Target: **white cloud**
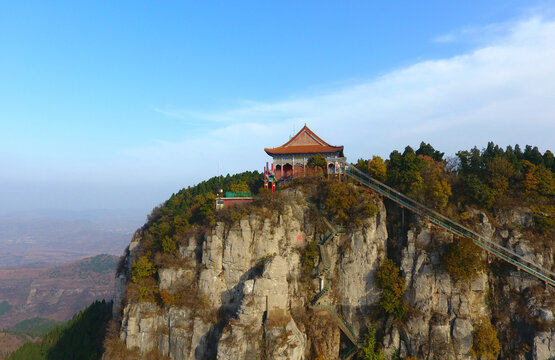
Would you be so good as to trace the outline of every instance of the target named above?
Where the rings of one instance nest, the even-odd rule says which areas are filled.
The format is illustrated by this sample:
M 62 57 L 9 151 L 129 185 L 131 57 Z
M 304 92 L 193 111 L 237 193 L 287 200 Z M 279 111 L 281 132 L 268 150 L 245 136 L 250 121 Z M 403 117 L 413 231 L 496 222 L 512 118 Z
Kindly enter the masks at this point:
M 445 43 L 445 44 L 457 42 L 465 42 L 482 45 L 500 40 L 502 38 L 506 37 L 507 33 L 510 32 L 523 21 L 508 21 L 504 22 L 478 26 L 467 26 L 435 37 L 432 41 L 436 43 Z
M 434 38 L 433 41 L 437 43 L 451 43 L 456 41 L 457 39 L 457 38 L 456 34 L 452 33 L 448 33 L 448 34 L 441 35 Z
M 199 121 L 211 121 L 211 129 L 199 135 L 187 136 L 180 142 L 162 143 L 149 148 L 132 150 L 128 155 L 131 160 L 157 164 L 156 174 L 167 174 L 171 166 L 176 176 L 197 181 L 216 174 L 218 167 L 224 173 L 256 168 L 261 169 L 268 158 L 262 148 L 280 145 L 306 122 L 312 129 L 330 143 L 345 145 L 346 155 L 353 159 L 378 154 L 386 156 L 394 149 L 401 149 L 408 144 L 416 146 L 423 140 L 450 154 L 474 146 L 483 147 L 491 140 L 503 146 L 514 143 L 539 145 L 541 149 L 553 148 L 555 129 L 555 22 L 537 17 L 533 17 L 507 26 L 491 25 L 494 29 L 505 28 L 504 34 L 469 52 L 451 58 L 423 61 L 388 73 L 378 78 L 317 95 L 266 103 L 249 102 L 238 108 L 218 112 L 186 113 Z

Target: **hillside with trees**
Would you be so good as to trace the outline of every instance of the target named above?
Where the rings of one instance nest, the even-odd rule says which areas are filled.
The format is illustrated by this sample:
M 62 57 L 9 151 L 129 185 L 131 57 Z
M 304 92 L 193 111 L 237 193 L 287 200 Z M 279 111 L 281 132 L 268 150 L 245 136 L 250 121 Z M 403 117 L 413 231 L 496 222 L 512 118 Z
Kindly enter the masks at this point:
M 111 315 L 112 303 L 103 301 L 98 303 L 98 301 L 78 313 L 70 320 L 66 323 L 57 326 L 43 335 L 41 340 L 36 342 L 27 342 L 17 350 L 8 356 L 6 360 L 39 360 L 80 359 L 95 360 L 101 358 L 103 351 L 102 345 Z
M 537 147 L 526 145 L 523 152 L 520 145 L 508 146 L 504 149 L 490 142 L 481 150 L 476 147 L 469 150 L 458 151 L 454 157 L 445 158 L 444 153 L 434 149 L 432 145 L 422 142 L 416 151 L 408 145 L 403 152 L 394 150 L 386 161 L 376 155 L 368 160 L 360 159 L 356 164 L 357 168 L 412 198 L 457 220 L 465 220 L 469 209 L 479 209 L 489 212 L 498 211 L 504 208 L 519 206 L 530 207 L 533 214 L 537 234 L 548 236 L 555 230 L 555 158 L 551 151 L 547 150 L 542 154 Z

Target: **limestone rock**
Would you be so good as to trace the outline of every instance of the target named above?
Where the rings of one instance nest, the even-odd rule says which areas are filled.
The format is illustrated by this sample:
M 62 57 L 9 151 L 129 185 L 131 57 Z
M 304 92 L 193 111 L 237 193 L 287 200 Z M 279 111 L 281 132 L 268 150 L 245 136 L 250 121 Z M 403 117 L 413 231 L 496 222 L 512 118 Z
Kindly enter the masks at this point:
M 170 308 L 167 314 L 168 326 L 167 354 L 174 360 L 183 360 L 188 359 L 187 355 L 191 346 L 191 337 L 190 330 L 193 324 L 192 313 L 189 309 L 184 309 Z M 160 352 L 164 354 L 163 347 Z
M 189 282 L 194 281 L 194 275 L 193 271 L 189 269 L 175 268 L 168 268 L 164 269 L 160 269 L 158 272 L 159 282 L 159 290 L 169 290 L 177 288 L 185 282 Z
M 267 353 L 271 359 L 282 360 L 286 360 L 290 359 L 295 360 L 300 360 L 304 359 L 304 355 L 306 348 L 306 335 L 302 334 L 299 330 L 292 318 L 291 317 L 285 326 L 270 326 L 268 323 L 265 327 L 265 336 Z
M 487 238 L 492 238 L 495 232 L 495 230 L 488 217 L 484 212 L 478 212 L 477 217 L 479 221 L 478 225 L 477 223 L 479 229 L 479 233 Z
M 184 261 L 188 263 L 192 266 L 195 266 L 197 263 L 197 250 L 198 246 L 196 241 L 194 237 L 190 237 L 187 242 L 185 246 L 180 246 L 179 249 L 179 253 L 181 257 Z
M 473 334 L 472 336 L 473 327 L 472 323 L 466 319 L 456 318 L 454 322 L 453 321 L 452 334 L 453 338 L 458 345 L 458 354 L 461 355 L 467 354 L 470 350 L 472 346 L 473 340 Z
M 430 331 L 429 333 L 430 337 L 428 346 L 431 354 L 430 358 L 439 360 L 442 359 L 455 359 L 455 356 L 451 352 L 449 344 L 450 342 L 450 325 L 436 325 L 432 324 L 430 327 Z
M 287 281 L 288 267 L 286 259 L 278 255 L 265 262 L 262 277 L 247 281 L 243 287 L 243 299 L 239 308 L 237 321 L 233 320 L 223 333 L 218 346 L 218 359 L 250 359 L 260 357 L 263 345 L 258 341 L 252 341 L 252 339 L 263 340 L 262 333 L 264 331 L 266 342 L 265 347 L 268 352 L 272 354 L 271 358 L 282 359 L 290 358 L 303 359 L 306 348 L 306 335 L 301 333 L 288 312 L 288 285 Z M 262 329 L 262 323 L 265 313 L 268 318 Z
M 166 322 L 163 318 L 157 314 L 157 308 L 155 304 L 143 302 L 125 306 L 123 316 L 121 338 L 129 349 L 138 348 L 142 354 L 144 354 L 158 347 L 158 341 L 159 329 L 164 329 Z
M 501 226 L 505 226 L 509 225 L 511 226 L 526 227 L 530 227 L 533 221 L 532 216 L 530 209 L 526 208 L 514 208 L 501 211 L 497 210 L 495 214 L 497 221 Z
M 535 360 L 551 360 L 555 359 L 555 332 L 543 332 L 537 333 L 534 338 L 533 345 L 533 355 Z
M 553 311 L 549 309 L 543 309 L 543 308 L 538 310 L 538 314 L 541 318 L 543 321 L 548 322 L 553 321 L 554 319 Z
M 328 312 L 322 309 L 317 309 L 310 312 L 310 319 L 308 325 L 308 335 L 311 341 L 312 354 L 316 356 L 321 356 L 326 359 L 336 359 L 339 353 L 340 343 L 340 330 L 335 322 Z
M 127 282 L 127 278 L 131 273 L 131 267 L 140 243 L 142 239 L 142 228 L 135 232 L 129 245 L 126 249 L 123 260 L 123 267 L 116 272 L 113 307 L 112 311 L 114 319 L 121 319 L 122 303 L 125 296 L 125 286 Z
M 181 244 L 178 254 L 182 263 L 175 267 L 157 268 L 158 290 L 175 294 L 184 282 L 198 298 L 197 304 L 159 304 L 130 301 L 121 309 L 133 260 L 141 246 L 143 228 L 136 232 L 116 280 L 114 318 L 121 319 L 120 337 L 129 349 L 136 348 L 143 355 L 153 350 L 173 360 L 230 359 L 309 359 L 319 354 L 329 359 L 338 358 L 342 337 L 335 319 L 322 309 L 306 310 L 307 304 L 315 294 L 321 279 L 302 277 L 301 255 L 307 243 L 320 238 L 322 233 L 301 192 L 292 188 L 281 192 L 285 203 L 279 212 L 267 209 L 247 215 L 235 222 L 221 222 L 197 232 Z M 320 301 L 333 307 L 360 339 L 374 319 L 372 311 L 378 308 L 381 294 L 375 283 L 375 271 L 388 253 L 399 264 L 407 288 L 403 299 L 410 307 L 402 325 L 391 317 L 385 317 L 385 326 L 381 328 L 384 350 L 388 357 L 396 353 L 403 358 L 409 356 L 425 359 L 471 359 L 473 323 L 484 317 L 492 317 L 491 304 L 486 297 L 498 296 L 493 301 L 507 308 L 494 310 L 501 316 L 495 323 L 498 331 L 514 328 L 515 316 L 524 310 L 545 322 L 553 321 L 551 293 L 538 288 L 538 280 L 503 267 L 481 273 L 469 283 L 454 282 L 440 262 L 446 244 L 454 240 L 454 236 L 411 214 L 406 223 L 410 228 L 388 234 L 386 207 L 380 201 L 377 216 L 362 220 L 360 225 L 332 238 L 326 245 L 331 263 L 326 275 L 332 287 Z M 496 219 L 489 219 L 484 212 L 472 211 L 475 231 L 511 247 L 521 256 L 542 263 L 547 269 L 553 266 L 553 254 L 548 251 L 539 252 L 515 227 L 529 227 L 531 223 L 530 211 L 516 208 L 513 212 L 496 212 Z M 552 359 L 555 352 L 555 335 L 551 332 L 536 333 L 533 343 L 533 359 Z M 502 345 L 502 359 L 529 340 L 503 334 L 511 343 Z M 52 294 L 53 300 L 60 294 Z
M 380 293 L 375 283 L 375 274 L 380 264 L 385 257 L 385 251 L 387 236 L 386 222 L 380 219 L 385 219 L 385 209 L 382 203 L 379 212 L 375 217 L 367 219 L 363 222 L 362 228 L 351 233 L 346 240 L 348 244 L 347 250 L 339 260 L 339 284 L 342 315 L 353 328 L 356 334 L 369 325 L 369 319 L 365 320 L 363 315 L 368 313 L 368 308 L 379 301 Z M 332 258 L 332 263 L 338 260 Z
M 399 332 L 396 328 L 392 328 L 390 331 L 389 330 L 383 340 L 384 350 L 384 354 L 389 358 L 397 351 L 399 351 L 400 347 L 400 336 Z

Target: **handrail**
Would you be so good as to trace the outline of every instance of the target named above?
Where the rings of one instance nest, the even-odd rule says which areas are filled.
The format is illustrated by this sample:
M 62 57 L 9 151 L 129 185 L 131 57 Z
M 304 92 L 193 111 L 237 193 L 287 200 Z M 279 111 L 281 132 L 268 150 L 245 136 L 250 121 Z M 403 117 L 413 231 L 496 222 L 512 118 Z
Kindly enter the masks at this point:
M 343 360 L 348 360 L 352 358 L 359 349 L 360 351 L 360 347 L 356 345 L 355 345 L 349 349 L 342 357 Z
M 505 261 L 510 263 L 553 286 L 555 286 L 555 274 L 531 261 L 526 259 L 507 248 L 446 217 L 414 200 L 394 189 L 382 183 L 366 174 L 358 169 L 352 164 L 348 164 L 345 174 L 369 187 L 386 197 L 416 213 L 424 216 L 434 223 L 457 235 L 471 239 L 476 245 L 480 247 Z M 360 176 L 355 174 L 356 171 Z
M 321 245 L 325 245 L 329 239 L 331 239 L 336 233 L 332 231 L 329 231 L 319 243 Z
M 349 339 L 353 343 L 354 347 L 348 354 L 354 354 L 354 350 L 358 350 L 360 346 L 353 330 L 337 313 L 335 309 L 329 305 L 319 304 L 319 300 L 328 292 L 331 286 L 331 282 L 328 278 L 324 278 L 326 282 L 321 291 L 316 294 L 310 303 L 310 308 L 324 308 L 330 313 L 335 320 L 341 330 Z M 338 232 L 334 225 L 333 225 L 316 209 L 321 218 L 329 229 L 328 234 L 322 239 L 318 245 L 319 252 L 322 259 L 322 271 L 318 273 L 318 276 L 324 275 L 331 268 L 331 261 L 325 245 L 328 240 L 334 236 Z
M 312 299 L 311 304 L 312 307 L 316 306 L 316 305 L 321 297 L 328 291 L 331 285 L 331 281 L 329 280 L 327 280 L 327 281 L 323 288 L 320 292 L 316 294 L 314 298 Z
M 332 306 L 328 305 L 312 305 L 313 308 L 322 308 L 326 310 L 331 314 L 333 319 L 337 322 L 341 330 L 349 339 L 355 346 L 359 347 L 360 345 L 355 334 L 353 330 L 338 314 L 336 310 Z
M 345 334 L 355 346 L 359 347 L 358 341 L 353 329 L 340 317 L 335 309 L 329 305 L 324 305 L 330 313 L 335 319 L 339 324 Z

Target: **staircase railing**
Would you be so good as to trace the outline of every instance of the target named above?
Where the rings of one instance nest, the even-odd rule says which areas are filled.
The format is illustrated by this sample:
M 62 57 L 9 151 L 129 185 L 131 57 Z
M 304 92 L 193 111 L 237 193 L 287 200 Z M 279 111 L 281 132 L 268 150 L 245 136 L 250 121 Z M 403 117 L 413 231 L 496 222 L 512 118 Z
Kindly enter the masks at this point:
M 319 304 L 319 300 L 328 292 L 331 286 L 331 281 L 327 278 L 325 278 L 325 284 L 321 291 L 316 294 L 310 303 L 310 307 L 315 308 L 313 309 L 320 308 L 327 310 L 335 321 L 340 329 L 347 337 L 352 342 L 353 346 L 348 352 L 348 353 L 341 358 L 345 359 L 350 359 L 359 349 L 361 345 L 357 340 L 357 338 L 353 330 L 338 314 L 334 307 L 326 304 Z M 318 246 L 322 263 L 322 269 L 317 272 L 318 276 L 323 276 L 328 272 L 331 266 L 331 260 L 327 250 L 326 243 L 338 233 L 344 230 L 343 228 L 337 228 L 324 216 L 316 209 L 321 218 L 329 229 L 328 233 L 324 237 L 319 243 Z
M 329 240 L 335 236 L 336 234 L 335 232 L 330 230 L 319 243 L 321 245 L 325 245 L 327 242 Z
M 339 327 L 342 331 L 349 339 L 355 346 L 359 347 L 359 344 L 356 336 L 353 330 L 338 314 L 334 307 L 333 307 L 329 305 L 321 305 L 321 307 L 326 309 L 332 316 L 333 319 L 335 320 Z
M 311 301 L 311 306 L 314 307 L 315 307 L 322 296 L 326 294 L 329 289 L 331 285 L 331 281 L 327 280 L 324 286 L 320 292 L 316 294 L 314 298 Z
M 361 346 L 357 345 L 353 345 L 347 352 L 340 357 L 344 360 L 348 360 L 352 358 L 360 349 Z
M 550 285 L 555 286 L 555 274 L 535 263 L 517 254 L 513 251 L 489 239 L 429 208 L 373 178 L 356 168 L 353 164 L 349 164 L 345 172 L 349 176 L 402 206 L 405 207 L 419 215 L 423 216 L 434 223 L 459 236 L 469 238 L 478 246 L 503 260 L 512 264 L 536 277 Z

